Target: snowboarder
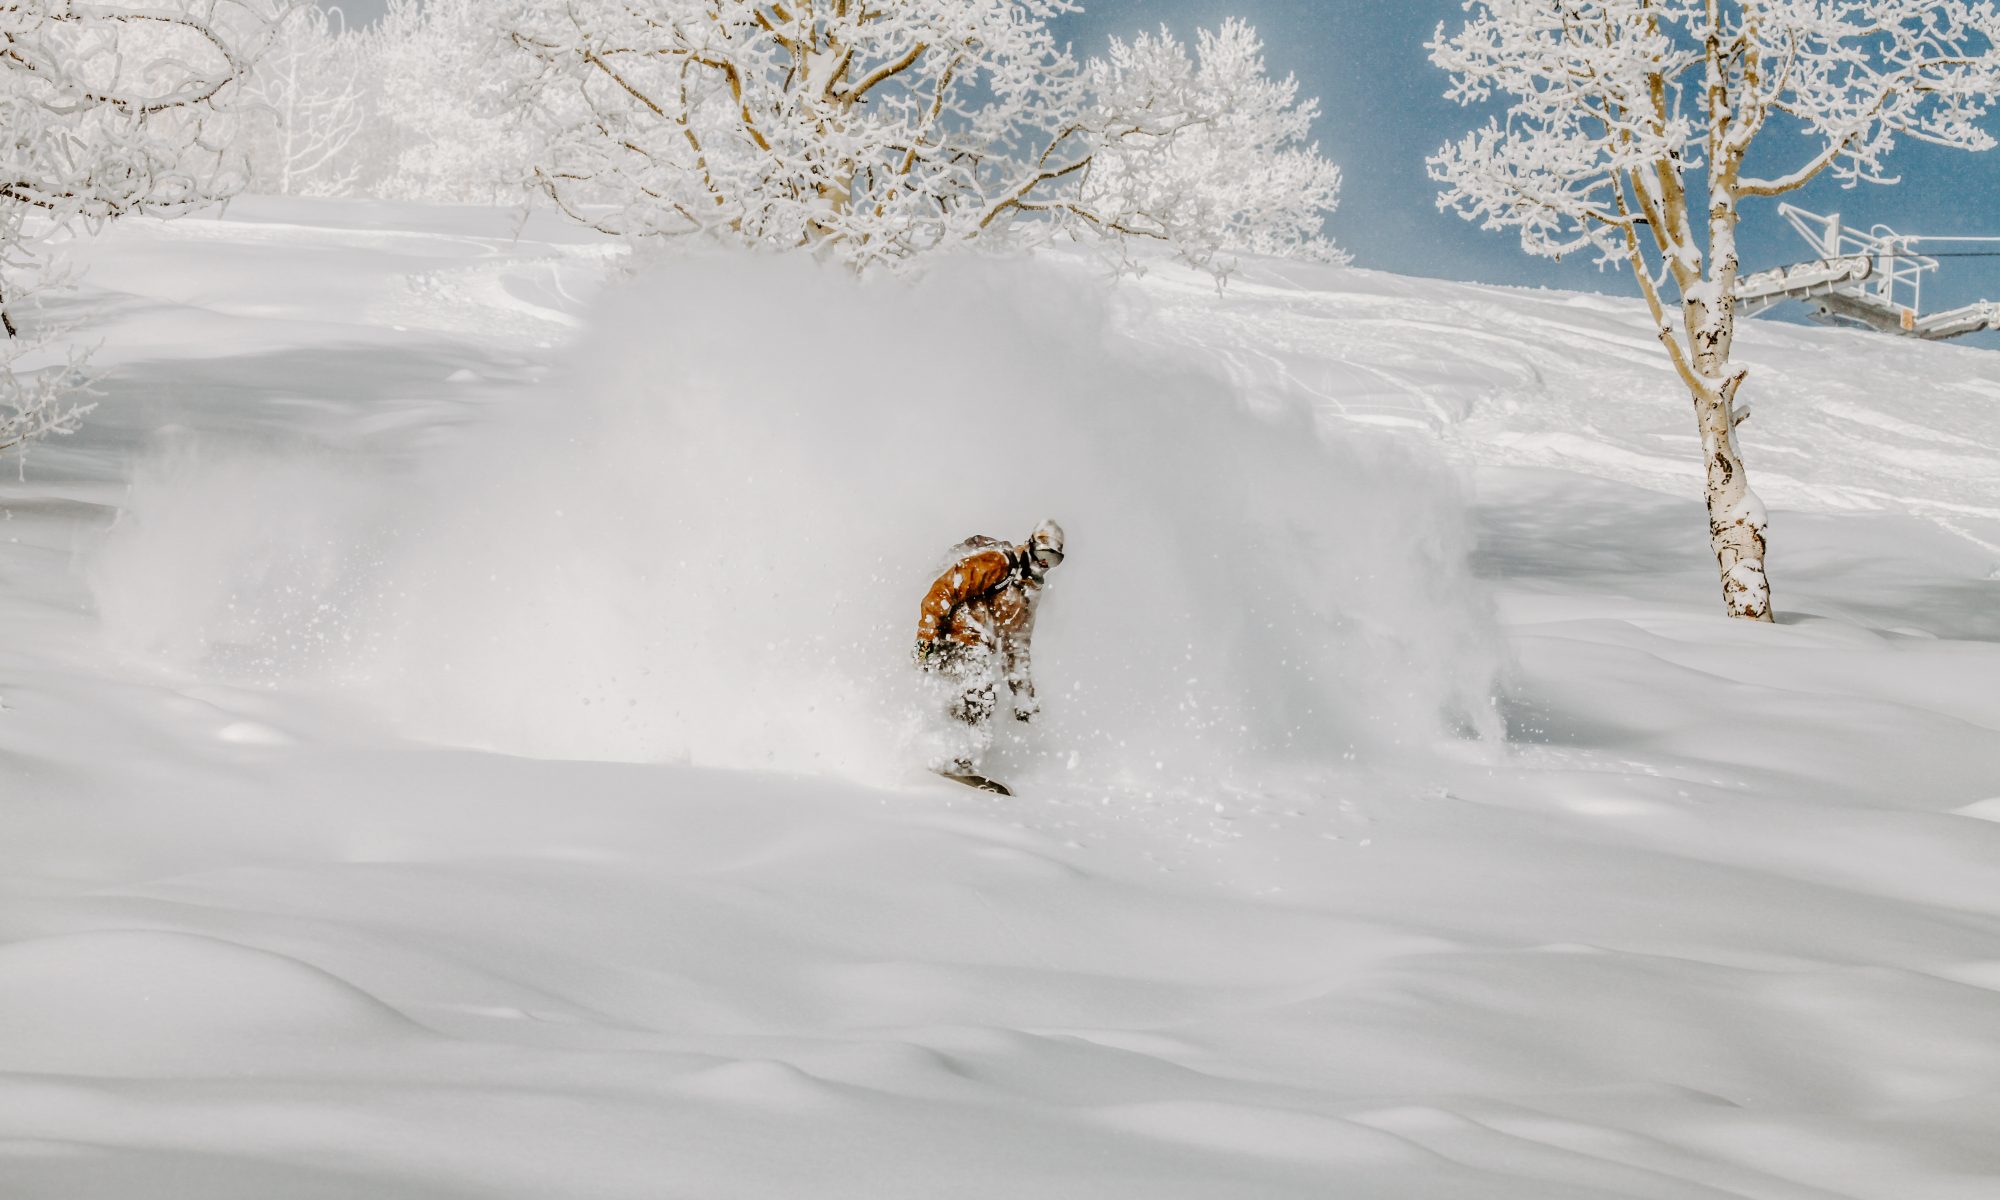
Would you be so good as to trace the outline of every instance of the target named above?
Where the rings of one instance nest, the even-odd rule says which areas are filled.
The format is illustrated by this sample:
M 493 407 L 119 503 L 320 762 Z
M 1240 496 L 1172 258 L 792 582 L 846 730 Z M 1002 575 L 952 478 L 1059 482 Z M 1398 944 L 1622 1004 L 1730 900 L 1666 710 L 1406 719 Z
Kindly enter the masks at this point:
M 1008 685 L 1014 718 L 1030 723 L 1040 711 L 1031 675 L 1030 648 L 1036 605 L 1049 570 L 1064 560 L 1064 532 L 1055 521 L 1042 521 L 1025 542 L 1015 546 L 985 535 L 969 538 L 954 549 L 951 563 L 931 586 L 922 603 L 914 657 L 922 670 L 946 680 L 957 692 L 947 712 L 966 728 L 965 746 L 938 772 L 972 785 L 1005 794 L 1005 787 L 977 774 L 979 759 L 992 740 L 991 722 L 997 703 L 996 667 Z

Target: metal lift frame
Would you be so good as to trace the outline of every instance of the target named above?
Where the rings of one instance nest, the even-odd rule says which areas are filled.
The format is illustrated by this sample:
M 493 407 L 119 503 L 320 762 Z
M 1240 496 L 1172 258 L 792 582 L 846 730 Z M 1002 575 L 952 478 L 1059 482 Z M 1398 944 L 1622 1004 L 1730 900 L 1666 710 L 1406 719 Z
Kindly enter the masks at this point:
M 1940 242 L 1990 244 L 2000 249 L 2000 237 L 1904 235 L 1878 223 L 1865 234 L 1845 227 L 1839 214 L 1823 216 L 1783 202 L 1778 211 L 1819 255 L 1818 259 L 1739 277 L 1736 292 L 1739 313 L 1751 317 L 1787 300 L 1809 302 L 1817 320 L 1928 340 L 1941 340 L 2000 327 L 2000 303 L 1984 301 L 1929 315 L 1921 313 L 1922 276 L 1939 268 L 1938 258 L 1916 252 L 1914 244 Z

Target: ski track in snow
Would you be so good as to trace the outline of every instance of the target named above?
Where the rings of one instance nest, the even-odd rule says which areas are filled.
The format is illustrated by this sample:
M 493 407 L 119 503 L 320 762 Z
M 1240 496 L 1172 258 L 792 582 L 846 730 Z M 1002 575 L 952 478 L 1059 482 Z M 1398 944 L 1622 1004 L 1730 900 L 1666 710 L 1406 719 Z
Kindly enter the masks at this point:
M 0 482 L 0 757 L 8 780 L 0 868 L 0 1195 L 15 1198 L 911 1197 L 1988 1200 L 2000 1167 L 2000 552 L 2000 355 L 1753 325 L 1747 459 L 1773 509 L 1777 627 L 1742 628 L 1717 617 L 1685 414 L 1634 303 L 1255 263 L 1226 292 L 1166 264 L 1119 292 L 1116 335 L 1229 387 L 1256 421 L 1310 408 L 1333 439 L 1421 439 L 1469 471 L 1478 568 L 1507 647 L 1506 740 L 1295 756 L 1210 779 L 1023 759 L 1023 794 L 1001 800 L 923 781 L 513 755 L 386 731 L 333 671 L 371 632 L 343 591 L 378 551 L 283 505 L 294 494 L 376 517 L 371 506 L 546 377 L 583 321 L 604 254 L 555 225 L 515 240 L 493 213 L 257 200 L 222 222 L 130 223 L 84 248 L 106 403 L 82 436 L 36 449 L 25 479 Z M 582 559 L 516 563 L 574 611 L 616 615 Z M 214 577 L 217 616 L 191 651 L 175 640 L 182 595 Z M 1336 555 L 1357 513 L 1292 513 Z M 1073 589 L 1123 585 L 1088 570 L 1090 529 L 1074 526 Z M 582 436 L 558 410 L 548 438 Z M 257 606 L 286 617 L 274 642 Z

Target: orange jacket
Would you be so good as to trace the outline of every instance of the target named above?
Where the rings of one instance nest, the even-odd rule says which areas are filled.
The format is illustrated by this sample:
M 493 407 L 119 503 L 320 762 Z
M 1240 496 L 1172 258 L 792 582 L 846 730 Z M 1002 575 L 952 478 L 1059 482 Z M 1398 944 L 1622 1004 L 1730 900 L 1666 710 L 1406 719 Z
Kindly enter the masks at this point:
M 920 646 L 948 643 L 987 653 L 999 651 L 1001 672 L 1012 693 L 1016 717 L 1027 721 L 1037 710 L 1029 647 L 1042 581 L 1029 568 L 1026 547 L 1010 546 L 995 539 L 979 538 L 964 544 L 985 546 L 959 559 L 936 580 L 922 602 L 917 638 Z
M 1004 544 L 977 551 L 957 561 L 935 581 L 922 602 L 917 637 L 919 642 L 951 641 L 969 647 L 992 647 L 1026 633 L 1031 626 L 1033 605 L 1041 584 L 1028 572 L 1021 549 Z

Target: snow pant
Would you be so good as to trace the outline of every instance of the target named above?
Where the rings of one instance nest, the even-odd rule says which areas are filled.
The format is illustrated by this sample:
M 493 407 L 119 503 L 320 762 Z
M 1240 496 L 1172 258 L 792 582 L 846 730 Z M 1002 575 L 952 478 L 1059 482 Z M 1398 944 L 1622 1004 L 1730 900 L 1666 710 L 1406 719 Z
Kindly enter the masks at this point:
M 918 660 L 922 670 L 947 684 L 952 694 L 945 707 L 946 715 L 962 729 L 955 739 L 948 766 L 959 773 L 972 773 L 993 740 L 991 721 L 997 706 L 997 683 L 994 671 L 995 656 L 990 647 L 946 642 Z

